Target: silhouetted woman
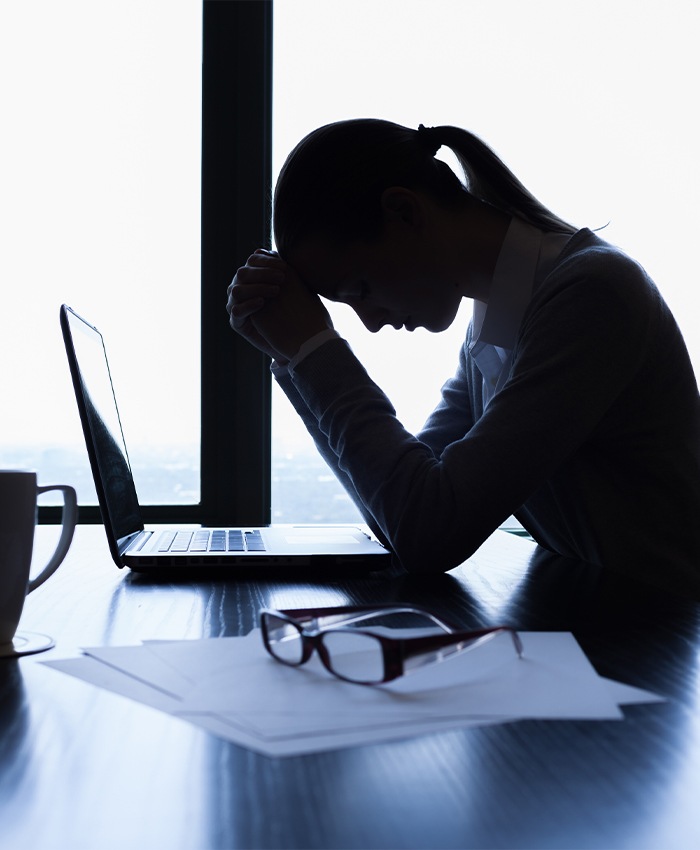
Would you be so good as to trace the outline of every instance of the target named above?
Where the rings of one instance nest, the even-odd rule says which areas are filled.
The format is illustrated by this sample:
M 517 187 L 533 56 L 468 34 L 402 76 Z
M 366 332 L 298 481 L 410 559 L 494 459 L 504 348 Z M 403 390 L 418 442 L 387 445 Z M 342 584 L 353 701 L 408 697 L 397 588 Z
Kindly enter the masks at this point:
M 328 462 L 371 526 L 409 572 L 447 571 L 465 560 L 511 513 L 547 549 L 679 588 L 700 587 L 700 404 L 697 385 L 680 330 L 655 286 L 638 264 L 585 228 L 579 231 L 540 204 L 486 145 L 469 132 L 450 126 L 410 129 L 389 122 L 369 119 L 334 123 L 310 133 L 289 155 L 278 180 L 274 201 L 274 232 L 278 253 L 258 249 L 234 277 L 227 302 L 233 328 L 273 358 L 273 372 Z M 372 333 L 383 327 L 443 331 L 454 319 L 462 298 L 475 299 L 455 375 L 443 387 L 441 401 L 418 435 L 409 434 L 397 419 L 391 404 L 335 330 L 319 296 L 350 305 Z M 452 149 L 464 170 L 464 185 L 435 154 L 442 145 Z

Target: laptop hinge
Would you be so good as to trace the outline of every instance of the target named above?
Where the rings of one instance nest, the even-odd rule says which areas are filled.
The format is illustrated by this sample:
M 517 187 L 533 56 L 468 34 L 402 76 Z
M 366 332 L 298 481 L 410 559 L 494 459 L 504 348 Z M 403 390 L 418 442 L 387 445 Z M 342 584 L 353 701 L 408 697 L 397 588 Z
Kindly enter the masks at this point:
M 151 537 L 154 532 L 150 531 L 142 530 L 122 538 L 118 542 L 118 547 L 120 555 L 122 555 L 128 550 L 131 552 L 139 552 Z

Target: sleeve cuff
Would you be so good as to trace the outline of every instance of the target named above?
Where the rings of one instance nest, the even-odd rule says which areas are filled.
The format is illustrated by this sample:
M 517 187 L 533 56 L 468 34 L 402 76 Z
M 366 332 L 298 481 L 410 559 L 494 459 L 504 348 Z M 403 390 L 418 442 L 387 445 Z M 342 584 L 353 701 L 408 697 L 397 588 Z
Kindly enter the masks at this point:
M 340 335 L 333 329 L 329 328 L 320 332 L 303 343 L 296 355 L 290 360 L 286 368 L 293 371 L 304 359 L 328 341 L 332 339 L 341 339 Z M 275 369 L 281 369 L 286 367 L 275 367 L 273 364 L 273 373 L 277 374 Z

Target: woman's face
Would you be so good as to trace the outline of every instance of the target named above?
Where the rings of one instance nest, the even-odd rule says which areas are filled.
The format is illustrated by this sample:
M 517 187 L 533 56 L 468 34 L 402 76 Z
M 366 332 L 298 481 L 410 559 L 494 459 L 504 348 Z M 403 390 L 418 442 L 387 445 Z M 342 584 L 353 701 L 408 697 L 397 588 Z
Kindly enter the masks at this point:
M 385 326 L 412 331 L 419 326 L 436 333 L 445 330 L 455 318 L 461 299 L 460 291 L 441 269 L 439 253 L 428 245 L 413 242 L 391 232 L 385 232 L 381 239 L 370 242 L 355 242 L 345 248 L 333 248 L 320 240 L 307 241 L 291 256 L 291 264 L 311 290 L 330 300 L 347 304 L 353 309 L 370 332 L 376 332 Z

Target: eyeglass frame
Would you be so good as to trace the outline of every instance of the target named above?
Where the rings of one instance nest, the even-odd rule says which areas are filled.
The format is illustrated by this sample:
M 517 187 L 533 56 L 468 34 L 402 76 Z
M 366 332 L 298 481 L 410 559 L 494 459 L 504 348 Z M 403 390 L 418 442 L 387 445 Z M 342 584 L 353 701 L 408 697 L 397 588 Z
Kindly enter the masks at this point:
M 415 606 L 393 604 L 381 606 L 341 606 L 321 608 L 291 609 L 274 609 L 268 608 L 260 610 L 260 626 L 265 648 L 274 660 L 286 666 L 299 667 L 306 663 L 316 651 L 325 669 L 335 677 L 346 682 L 368 686 L 385 684 L 401 677 L 411 670 L 432 663 L 437 663 L 449 657 L 474 648 L 484 641 L 502 633 L 508 633 L 511 637 L 518 659 L 523 657 L 523 645 L 517 631 L 509 626 L 497 626 L 474 630 L 462 630 L 448 624 L 425 609 Z M 333 669 L 331 657 L 323 642 L 324 633 L 340 631 L 366 635 L 379 642 L 382 651 L 384 676 L 381 680 L 363 681 L 346 677 Z M 391 637 L 369 629 L 343 628 L 351 623 L 394 613 L 418 614 L 426 617 L 445 630 L 445 634 L 437 634 L 404 638 Z M 295 627 L 302 641 L 301 659 L 297 663 L 280 657 L 272 651 L 265 615 L 273 616 Z M 318 619 L 329 619 L 338 620 L 338 626 L 320 627 Z M 405 662 L 426 655 L 434 655 L 407 669 Z M 310 620 L 317 626 L 310 629 L 302 624 Z M 454 646 L 464 641 L 470 641 L 469 646 Z

